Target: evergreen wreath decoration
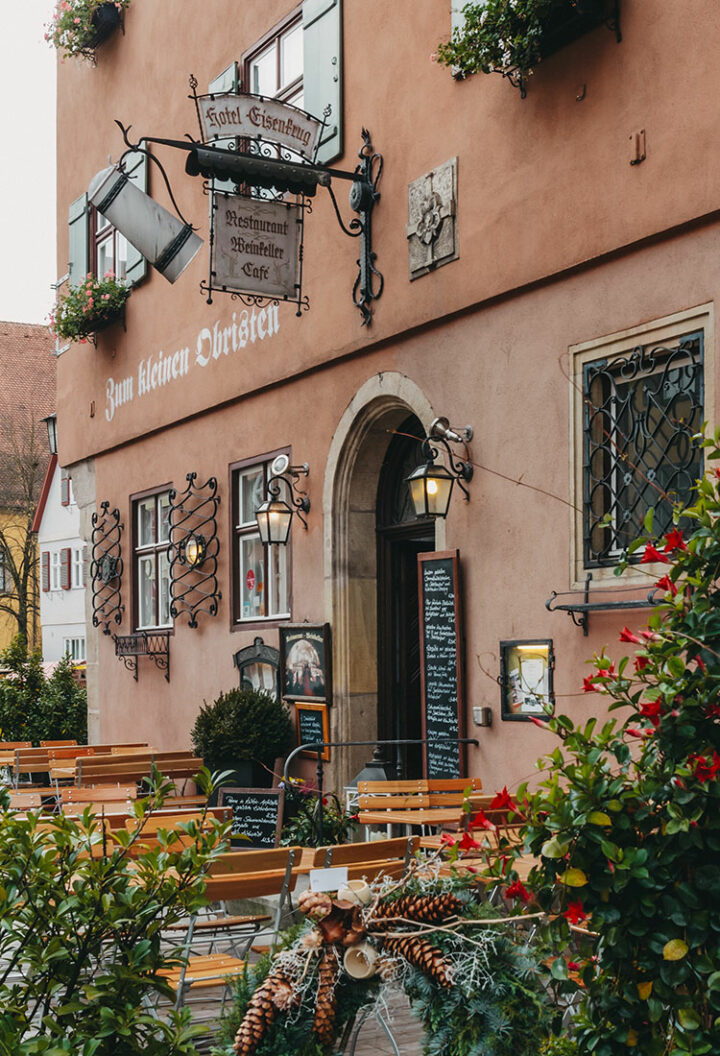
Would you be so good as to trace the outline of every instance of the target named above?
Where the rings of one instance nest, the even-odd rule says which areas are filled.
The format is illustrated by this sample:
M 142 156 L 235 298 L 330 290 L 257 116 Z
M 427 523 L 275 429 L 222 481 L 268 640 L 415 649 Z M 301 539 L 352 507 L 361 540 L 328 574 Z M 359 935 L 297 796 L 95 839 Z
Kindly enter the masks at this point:
M 441 876 L 437 864 L 413 862 L 409 873 L 401 880 L 378 879 L 368 886 L 366 904 L 309 891 L 298 897 L 298 907 L 307 921 L 283 934 L 278 951 L 249 967 L 237 986 L 234 1006 L 223 1025 L 225 1047 L 215 1051 L 236 1056 L 325 1056 L 342 1050 L 358 1013 L 384 1006 L 389 986 L 402 986 L 425 1029 L 424 1053 L 434 1056 L 537 1056 L 539 1040 L 549 1033 L 553 1010 L 544 982 L 545 970 L 517 925 L 523 918 L 503 916 L 482 899 L 484 889 L 470 876 Z M 363 979 L 349 974 L 365 956 L 369 968 Z

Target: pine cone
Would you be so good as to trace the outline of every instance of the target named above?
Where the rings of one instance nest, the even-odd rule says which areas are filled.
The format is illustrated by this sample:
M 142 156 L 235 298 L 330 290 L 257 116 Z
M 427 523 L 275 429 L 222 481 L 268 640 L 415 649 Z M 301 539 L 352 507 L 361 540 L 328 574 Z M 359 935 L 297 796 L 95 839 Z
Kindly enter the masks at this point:
M 318 983 L 314 1024 L 314 1030 L 321 1042 L 326 1045 L 331 1045 L 335 1035 L 335 1020 L 337 1009 L 337 1005 L 335 993 L 335 985 L 339 971 L 339 961 L 334 948 L 327 948 L 324 952 L 319 968 Z
M 439 949 L 423 939 L 412 935 L 400 938 L 388 938 L 384 940 L 383 949 L 386 953 L 396 954 L 402 956 L 411 964 L 418 968 L 431 977 L 441 986 L 449 989 L 452 985 L 452 969 Z
M 245 1015 L 235 1037 L 234 1050 L 237 1056 L 251 1056 L 261 1041 L 264 1034 L 272 1023 L 279 1009 L 286 1009 L 297 1000 L 291 980 L 281 971 L 270 973 L 252 995 Z
M 428 923 L 439 923 L 448 917 L 461 913 L 464 904 L 452 893 L 445 893 L 435 896 L 406 895 L 392 902 L 379 903 L 375 911 L 376 918 L 400 918 Z M 381 919 L 371 921 L 368 925 L 369 930 L 390 930 L 394 925 L 389 922 Z
M 322 920 L 329 915 L 333 910 L 333 902 L 329 895 L 323 892 L 314 892 L 307 890 L 298 897 L 297 904 L 300 911 L 307 916 L 316 921 Z

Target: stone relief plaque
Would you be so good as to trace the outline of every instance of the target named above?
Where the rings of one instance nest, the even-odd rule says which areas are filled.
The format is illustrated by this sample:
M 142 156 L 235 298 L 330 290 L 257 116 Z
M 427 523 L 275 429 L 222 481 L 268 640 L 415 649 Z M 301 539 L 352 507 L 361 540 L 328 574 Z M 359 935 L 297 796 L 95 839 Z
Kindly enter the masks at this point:
M 447 162 L 409 184 L 408 191 L 408 222 L 406 230 L 408 240 L 409 260 L 409 276 L 411 281 L 458 257 L 458 247 L 456 223 L 457 183 L 457 157 Z

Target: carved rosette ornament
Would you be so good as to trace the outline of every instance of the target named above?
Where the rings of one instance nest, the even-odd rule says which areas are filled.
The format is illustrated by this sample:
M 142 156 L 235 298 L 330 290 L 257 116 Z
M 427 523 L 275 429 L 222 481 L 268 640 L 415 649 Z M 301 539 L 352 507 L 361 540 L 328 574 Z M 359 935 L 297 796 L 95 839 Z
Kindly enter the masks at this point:
M 413 280 L 458 257 L 456 220 L 457 182 L 457 159 L 452 159 L 415 181 L 408 186 L 408 223 L 406 229 L 409 253 L 409 278 Z

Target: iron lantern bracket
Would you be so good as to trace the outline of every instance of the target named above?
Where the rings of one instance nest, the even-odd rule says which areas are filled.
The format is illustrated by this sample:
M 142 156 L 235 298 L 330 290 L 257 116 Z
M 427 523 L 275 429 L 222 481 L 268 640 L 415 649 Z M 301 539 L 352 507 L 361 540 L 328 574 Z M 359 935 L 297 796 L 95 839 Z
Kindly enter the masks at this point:
M 281 482 L 285 484 L 287 497 L 292 508 L 307 530 L 308 526 L 305 516 L 309 512 L 311 507 L 310 500 L 306 493 L 298 492 L 296 482 L 300 477 L 309 475 L 309 464 L 305 463 L 299 466 L 289 466 L 284 473 L 271 475 L 268 480 L 266 488 L 267 495 L 273 499 L 280 499 L 282 490 Z
M 663 593 L 656 588 L 652 588 L 645 599 L 613 600 L 590 602 L 590 585 L 592 581 L 592 573 L 588 571 L 585 582 L 582 601 L 566 602 L 557 602 L 558 598 L 577 596 L 577 592 L 561 592 L 553 591 L 545 604 L 548 611 L 564 611 L 569 614 L 574 625 L 583 630 L 583 635 L 587 638 L 589 631 L 589 613 L 595 612 L 619 611 L 653 607 L 658 603 Z
M 158 165 L 162 173 L 168 192 L 179 217 L 185 223 L 173 196 L 168 177 L 162 165 L 142 144 L 155 144 L 181 150 L 189 154 L 200 150 L 208 165 L 230 163 L 238 181 L 242 178 L 241 170 L 244 164 L 250 167 L 261 165 L 266 178 L 275 177 L 277 190 L 287 190 L 286 184 L 302 176 L 308 180 L 308 193 L 315 195 L 314 185 L 325 187 L 329 192 L 335 214 L 342 231 L 351 238 L 360 238 L 360 252 L 356 262 L 358 269 L 352 292 L 353 302 L 362 314 L 362 326 L 370 325 L 372 320 L 371 303 L 382 295 L 385 279 L 376 266 L 377 255 L 372 249 L 372 216 L 374 208 L 381 197 L 377 187 L 383 168 L 383 156 L 373 149 L 369 130 L 362 128 L 362 146 L 358 152 L 359 163 L 353 172 L 311 163 L 297 163 L 281 158 L 263 159 L 254 154 L 219 148 L 188 138 L 180 140 L 143 135 L 136 144 L 129 140 L 130 127 L 116 120 L 127 148 L 122 159 L 129 153 L 143 153 Z M 334 178 L 352 183 L 349 198 L 350 207 L 357 215 L 346 225 L 343 221 L 331 183 Z
M 468 444 L 472 436 L 472 428 L 466 427 L 460 435 L 454 433 L 450 436 L 442 435 L 434 427 L 434 422 L 430 430 L 430 434 L 424 440 L 421 448 L 422 456 L 433 463 L 439 454 L 438 448 L 434 445 L 438 444 L 442 446 L 446 453 L 450 471 L 465 496 L 465 500 L 469 501 L 470 496 L 466 484 L 470 482 L 473 476 L 474 468 L 470 456 Z M 464 447 L 464 458 L 458 458 L 450 446 L 450 440 L 462 443 Z M 442 420 L 436 418 L 436 422 Z

